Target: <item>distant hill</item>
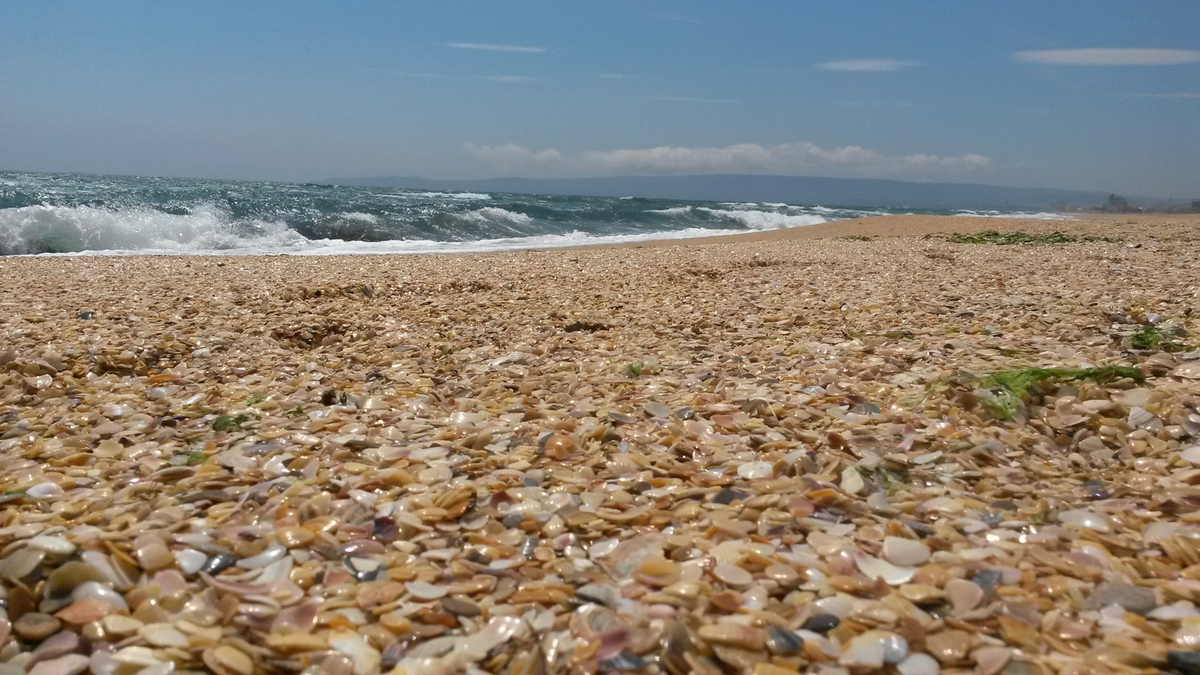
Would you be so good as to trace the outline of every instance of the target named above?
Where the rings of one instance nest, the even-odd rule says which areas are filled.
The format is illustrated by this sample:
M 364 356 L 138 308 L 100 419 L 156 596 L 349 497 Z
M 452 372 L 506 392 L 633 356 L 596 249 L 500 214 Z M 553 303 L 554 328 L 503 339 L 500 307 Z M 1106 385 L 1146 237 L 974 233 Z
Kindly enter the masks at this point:
M 693 200 L 763 202 L 922 209 L 954 209 L 1051 210 L 1054 203 L 1096 207 L 1108 199 L 1109 193 L 1042 188 L 1026 188 L 960 183 L 928 183 L 875 179 L 858 179 L 737 174 L 731 175 L 634 176 L 585 178 L 502 178 L 463 180 L 439 180 L 414 177 L 388 176 L 331 179 L 325 182 L 340 185 L 450 191 L 472 191 Z M 1132 204 L 1144 204 L 1156 201 L 1151 198 L 1127 197 Z

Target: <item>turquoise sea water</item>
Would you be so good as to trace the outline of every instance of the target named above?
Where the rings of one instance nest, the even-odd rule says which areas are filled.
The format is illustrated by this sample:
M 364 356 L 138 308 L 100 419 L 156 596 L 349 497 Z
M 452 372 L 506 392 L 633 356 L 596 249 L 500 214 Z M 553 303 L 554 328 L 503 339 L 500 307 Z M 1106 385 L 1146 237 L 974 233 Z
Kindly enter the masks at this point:
M 406 253 L 503 250 L 702 236 L 803 226 L 861 216 L 902 212 L 890 210 L 762 203 L 686 202 L 672 200 L 428 191 L 298 184 L 83 175 L 0 172 L 0 255 L 62 253 L 160 253 L 291 254 Z

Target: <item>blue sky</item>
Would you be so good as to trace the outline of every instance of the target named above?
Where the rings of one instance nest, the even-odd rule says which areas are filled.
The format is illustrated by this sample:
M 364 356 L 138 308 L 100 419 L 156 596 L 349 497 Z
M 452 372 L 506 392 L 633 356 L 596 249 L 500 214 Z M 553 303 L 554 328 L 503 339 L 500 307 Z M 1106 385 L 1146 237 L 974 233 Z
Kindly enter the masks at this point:
M 1078 188 L 1200 198 L 1200 8 L 1196 0 L 1080 3 L 1010 0 L 1003 2 L 688 2 L 609 0 L 602 2 L 226 2 L 7 2 L 0 23 L 0 168 L 287 180 L 386 174 L 457 177 L 736 172 L 878 177 Z

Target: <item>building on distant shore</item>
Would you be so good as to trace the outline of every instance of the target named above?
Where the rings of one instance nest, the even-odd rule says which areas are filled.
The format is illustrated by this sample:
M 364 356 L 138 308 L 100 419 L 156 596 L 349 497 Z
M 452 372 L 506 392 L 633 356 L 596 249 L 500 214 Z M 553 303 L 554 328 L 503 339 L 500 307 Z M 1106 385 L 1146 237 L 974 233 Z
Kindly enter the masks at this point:
M 1127 200 L 1114 194 L 1110 194 L 1109 198 L 1099 209 L 1100 212 L 1111 213 L 1140 213 L 1144 209 L 1130 205 Z

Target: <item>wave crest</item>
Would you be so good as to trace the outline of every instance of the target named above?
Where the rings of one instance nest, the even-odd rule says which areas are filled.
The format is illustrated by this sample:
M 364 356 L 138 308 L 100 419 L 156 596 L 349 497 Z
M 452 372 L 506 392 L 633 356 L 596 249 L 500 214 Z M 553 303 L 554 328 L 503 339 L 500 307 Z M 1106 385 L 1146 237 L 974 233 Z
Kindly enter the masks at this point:
M 0 254 L 66 253 L 98 250 L 157 251 L 223 250 L 245 248 L 282 248 L 305 244 L 308 240 L 283 223 L 258 220 L 233 222 L 227 213 L 209 203 L 191 208 L 187 214 L 172 214 L 148 208 L 107 209 L 87 206 L 27 206 L 0 210 Z

